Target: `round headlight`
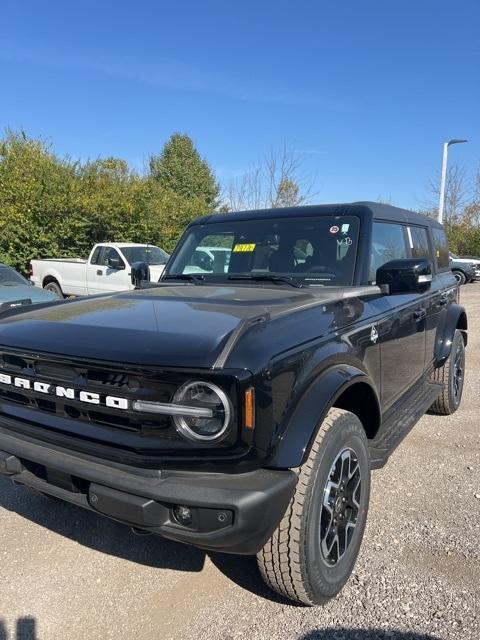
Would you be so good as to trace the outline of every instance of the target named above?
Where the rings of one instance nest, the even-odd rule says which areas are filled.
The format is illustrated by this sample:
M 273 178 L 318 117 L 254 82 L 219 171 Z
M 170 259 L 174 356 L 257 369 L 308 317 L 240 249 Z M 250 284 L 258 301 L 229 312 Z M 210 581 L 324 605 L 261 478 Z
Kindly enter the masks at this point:
M 188 439 L 198 442 L 211 442 L 220 440 L 225 436 L 230 425 L 232 414 L 231 404 L 225 392 L 217 386 L 211 383 L 199 381 L 192 381 L 181 386 L 174 395 L 173 403 L 194 409 L 209 409 L 211 414 L 209 417 L 195 416 L 193 411 L 187 415 L 174 415 L 173 419 L 179 433 Z

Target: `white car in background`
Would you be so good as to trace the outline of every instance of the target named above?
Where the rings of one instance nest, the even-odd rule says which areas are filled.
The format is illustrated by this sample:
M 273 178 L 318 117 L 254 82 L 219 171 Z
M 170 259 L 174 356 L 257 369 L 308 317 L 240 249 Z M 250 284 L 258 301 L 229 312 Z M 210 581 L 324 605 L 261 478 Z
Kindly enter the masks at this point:
M 148 263 L 150 271 L 150 282 L 158 282 L 170 255 L 158 247 L 153 245 L 133 243 L 101 243 L 94 246 L 87 260 L 76 258 L 31 260 L 30 279 L 37 286 L 52 292 L 58 297 L 71 296 L 90 295 L 135 289 L 131 279 L 131 266 L 139 262 Z

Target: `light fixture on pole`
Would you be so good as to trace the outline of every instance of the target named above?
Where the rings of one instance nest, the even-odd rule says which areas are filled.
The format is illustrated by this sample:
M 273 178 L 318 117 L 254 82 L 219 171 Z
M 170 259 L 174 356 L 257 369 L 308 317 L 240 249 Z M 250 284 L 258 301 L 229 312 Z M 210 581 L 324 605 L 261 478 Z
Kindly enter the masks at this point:
M 438 220 L 441 223 L 443 223 L 443 216 L 445 196 L 446 181 L 447 169 L 448 151 L 448 147 L 455 144 L 465 143 L 469 141 L 462 139 L 453 139 L 443 144 L 443 157 L 441 178 Z

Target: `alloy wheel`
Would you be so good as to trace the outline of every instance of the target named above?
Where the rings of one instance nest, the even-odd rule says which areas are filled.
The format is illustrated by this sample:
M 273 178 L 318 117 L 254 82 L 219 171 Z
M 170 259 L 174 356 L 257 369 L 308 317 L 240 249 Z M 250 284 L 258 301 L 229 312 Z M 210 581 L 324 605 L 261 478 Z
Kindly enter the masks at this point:
M 324 490 L 324 494 L 321 512 L 320 541 L 323 560 L 330 566 L 336 565 L 344 556 L 352 540 L 359 514 L 361 489 L 361 475 L 360 468 L 356 454 L 352 449 L 348 448 L 340 452 L 332 465 Z
M 453 392 L 456 404 L 460 401 L 463 388 L 464 372 L 464 352 L 462 346 L 464 345 L 458 345 L 455 354 L 453 370 Z

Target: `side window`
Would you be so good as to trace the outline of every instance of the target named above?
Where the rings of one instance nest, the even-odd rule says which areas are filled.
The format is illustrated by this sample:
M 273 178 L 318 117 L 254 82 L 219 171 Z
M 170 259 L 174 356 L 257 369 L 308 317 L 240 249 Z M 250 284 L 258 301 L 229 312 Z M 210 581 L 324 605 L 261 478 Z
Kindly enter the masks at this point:
M 104 247 L 98 246 L 97 246 L 95 250 L 91 259 L 91 264 L 95 264 L 96 265 L 100 264 L 100 254 L 103 248 Z
M 407 246 L 405 242 L 404 227 L 398 224 L 374 222 L 372 236 L 372 251 L 369 274 L 369 282 L 375 283 L 377 269 L 384 264 L 392 260 L 408 258 Z
M 450 269 L 449 254 L 448 247 L 448 243 L 445 231 L 442 229 L 436 228 L 432 228 L 433 235 L 435 252 L 435 256 L 437 261 L 438 271 L 446 271 Z
M 103 266 L 108 266 L 108 262 L 109 258 L 116 258 L 122 261 L 123 262 L 119 254 L 116 250 L 116 249 L 109 247 L 104 247 L 104 250 L 100 258 L 100 264 Z
M 427 232 L 426 228 L 420 227 L 407 227 L 407 233 L 413 258 L 422 257 L 430 258 L 430 252 Z

